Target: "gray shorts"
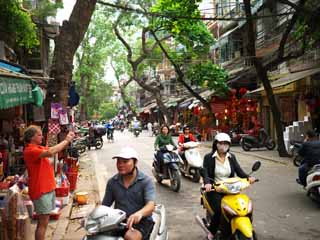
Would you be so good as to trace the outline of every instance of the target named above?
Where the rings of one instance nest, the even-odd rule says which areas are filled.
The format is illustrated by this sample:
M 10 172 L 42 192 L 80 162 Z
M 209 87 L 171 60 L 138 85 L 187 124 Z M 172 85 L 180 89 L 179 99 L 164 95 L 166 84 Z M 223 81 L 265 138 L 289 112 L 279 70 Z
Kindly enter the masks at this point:
M 51 191 L 53 192 L 46 193 L 42 195 L 39 199 L 33 201 L 35 212 L 39 215 L 43 215 L 48 214 L 55 209 L 55 199 L 56 201 L 55 195 L 55 191 Z

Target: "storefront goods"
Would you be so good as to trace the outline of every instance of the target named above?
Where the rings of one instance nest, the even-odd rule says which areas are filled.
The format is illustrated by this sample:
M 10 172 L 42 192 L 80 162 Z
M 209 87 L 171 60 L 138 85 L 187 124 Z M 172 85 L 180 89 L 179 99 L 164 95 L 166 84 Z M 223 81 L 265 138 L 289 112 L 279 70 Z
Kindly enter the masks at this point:
M 59 119 L 59 113 L 61 109 L 62 111 L 62 105 L 59 103 L 51 103 L 51 119 Z

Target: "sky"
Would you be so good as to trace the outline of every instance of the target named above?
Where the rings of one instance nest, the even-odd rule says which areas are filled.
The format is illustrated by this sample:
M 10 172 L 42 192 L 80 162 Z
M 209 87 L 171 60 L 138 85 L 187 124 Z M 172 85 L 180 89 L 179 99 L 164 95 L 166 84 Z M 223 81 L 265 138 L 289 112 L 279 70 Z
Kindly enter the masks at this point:
M 58 10 L 56 18 L 59 23 L 60 21 L 60 25 L 64 19 L 65 20 L 69 19 L 71 13 L 74 5 L 76 1 L 77 0 L 63 0 L 63 2 L 64 8 Z
M 63 4 L 64 8 L 63 9 L 59 9 L 56 16 L 56 20 L 62 25 L 62 23 L 64 20 L 68 20 L 70 16 L 73 9 L 74 3 L 75 5 L 76 0 L 63 0 Z M 116 85 L 116 79 L 114 73 L 114 72 L 111 67 L 112 66 L 107 65 L 105 71 L 105 80 L 112 83 L 114 85 Z

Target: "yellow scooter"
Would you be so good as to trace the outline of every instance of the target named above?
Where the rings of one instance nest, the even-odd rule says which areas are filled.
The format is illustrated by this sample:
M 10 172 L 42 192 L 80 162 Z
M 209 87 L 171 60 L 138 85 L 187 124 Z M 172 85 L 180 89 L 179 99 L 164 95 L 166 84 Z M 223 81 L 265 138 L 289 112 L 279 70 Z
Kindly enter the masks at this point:
M 237 240 L 257 240 L 257 238 L 252 225 L 252 215 L 253 211 L 252 202 L 246 194 L 240 192 L 250 186 L 250 182 L 246 179 L 235 177 L 233 178 L 229 178 L 224 181 L 219 182 L 213 185 L 213 192 L 218 188 L 225 196 L 222 198 L 221 205 L 222 218 L 220 222 L 219 231 L 215 236 L 215 240 L 230 240 L 228 239 Z M 206 218 L 201 219 L 199 216 L 196 216 L 196 220 L 200 225 L 207 233 L 209 232 L 207 227 L 210 225 L 211 217 L 214 213 L 210 205 L 204 188 L 201 188 L 201 203 L 206 211 Z M 256 171 L 260 168 L 261 162 L 257 161 L 254 164 L 252 168 L 252 172 Z

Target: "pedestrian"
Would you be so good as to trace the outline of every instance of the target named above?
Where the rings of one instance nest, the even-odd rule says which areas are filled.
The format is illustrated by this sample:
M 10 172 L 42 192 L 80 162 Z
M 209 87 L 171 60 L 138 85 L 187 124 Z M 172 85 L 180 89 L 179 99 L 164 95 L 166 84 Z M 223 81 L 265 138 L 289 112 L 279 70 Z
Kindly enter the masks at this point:
M 297 182 L 302 185 L 305 186 L 307 185 L 306 179 L 309 171 L 314 165 L 319 164 L 320 164 L 320 142 L 315 131 L 313 130 L 308 130 L 306 133 L 306 137 L 303 144 L 302 145 L 298 152 L 298 153 L 303 159 L 298 171 L 298 177 Z
M 137 240 L 144 240 L 148 239 L 153 227 L 154 223 L 151 216 L 155 206 L 155 187 L 152 179 L 146 175 L 137 168 L 138 158 L 137 152 L 132 147 L 123 147 L 119 153 L 112 158 L 117 160 L 116 166 L 117 164 L 118 173 L 111 178 L 108 182 L 102 204 L 110 207 L 114 202 L 115 204 L 114 208 L 122 210 L 127 213 L 127 229 L 118 233 L 126 240 L 132 239 Z
M 153 133 L 152 129 L 153 125 L 151 122 L 148 122 L 147 126 L 148 132 L 150 137 L 152 137 Z
M 33 202 L 35 210 L 38 216 L 38 221 L 35 236 L 35 240 L 44 240 L 46 229 L 48 224 L 51 211 L 55 209 L 55 190 L 56 186 L 54 174 L 54 170 L 48 158 L 53 156 L 67 147 L 74 138 L 74 132 L 69 132 L 63 141 L 52 147 L 45 147 L 41 145 L 43 137 L 41 128 L 32 124 L 25 130 L 24 135 L 25 148 L 23 153 L 26 166 L 28 173 L 28 180 L 29 194 L 30 198 Z

